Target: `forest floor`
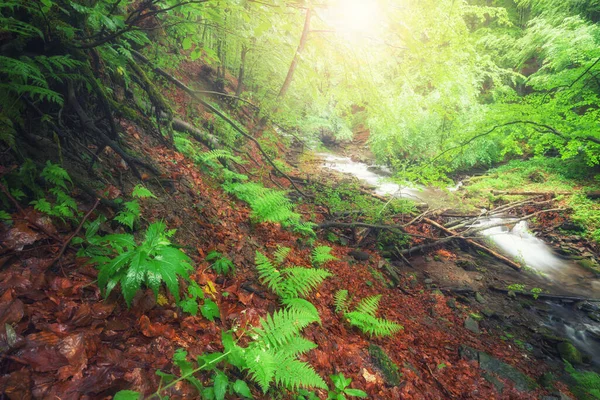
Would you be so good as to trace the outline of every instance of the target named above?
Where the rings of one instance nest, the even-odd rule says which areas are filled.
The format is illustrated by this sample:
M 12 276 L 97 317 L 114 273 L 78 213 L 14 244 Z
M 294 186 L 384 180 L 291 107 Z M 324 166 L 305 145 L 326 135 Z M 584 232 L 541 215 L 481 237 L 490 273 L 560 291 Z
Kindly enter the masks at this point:
M 453 252 L 437 252 L 437 261 L 420 257 L 412 261 L 414 268 L 398 267 L 398 282 L 393 285 L 385 274 L 386 261 L 376 251 L 367 249 L 368 259 L 359 261 L 349 254 L 356 249 L 320 240 L 313 245 L 276 224 L 251 222 L 249 207 L 225 194 L 216 181 L 189 159 L 162 144 L 130 121 L 120 120 L 121 128 L 130 134 L 128 146 L 154 162 L 166 173 L 159 179 L 148 179 L 145 184 L 158 198 L 140 201 L 145 222 L 163 220 L 178 232 L 173 238 L 196 263 L 193 278 L 219 306 L 220 317 L 212 322 L 200 316 L 189 316 L 178 309 L 171 296 L 163 292 L 157 301 L 149 289 L 138 294 L 129 310 L 116 290 L 104 300 L 96 284 L 97 270 L 75 255 L 77 248 L 69 245 L 61 258 L 55 259 L 62 244 L 76 232 L 76 227 L 50 220 L 25 205 L 12 216 L 16 222 L 12 227 L 2 225 L 3 247 L 0 257 L 0 326 L 4 327 L 0 339 L 2 353 L 0 387 L 5 399 L 108 399 L 122 388 L 152 394 L 160 381 L 155 371 L 178 373 L 171 358 L 177 348 L 184 348 L 192 356 L 221 350 L 221 331 L 234 328 L 237 339 L 248 340 L 245 332 L 278 307 L 278 299 L 259 283 L 254 263 L 256 249 L 270 256 L 280 246 L 291 247 L 290 263 L 310 267 L 310 251 L 318 244 L 331 246 L 337 259 L 325 265 L 333 274 L 310 299 L 319 311 L 323 324 L 309 327 L 303 333 L 319 347 L 302 357 L 323 377 L 339 372 L 352 379 L 351 387 L 362 389 L 373 399 L 537 399 L 558 391 L 568 394 L 567 386 L 559 381 L 536 383 L 549 372 L 560 374 L 560 369 L 506 338 L 506 324 L 496 322 L 514 317 L 514 302 L 502 296 L 496 298 L 486 293 L 481 303 L 466 295 L 456 298 L 441 291 L 451 280 L 467 280 L 476 291 L 494 279 L 494 273 L 468 272 L 456 270 Z M 339 289 L 346 289 L 357 299 L 381 293 L 380 316 L 403 325 L 403 331 L 389 338 L 370 338 L 351 326 L 334 312 L 333 296 Z M 110 184 L 100 188 L 112 198 L 131 192 L 137 181 L 123 170 L 115 154 L 107 153 L 102 156 L 114 176 L 124 176 L 119 184 Z M 217 276 L 204 259 L 212 249 L 231 257 L 237 269 L 232 277 Z M 162 393 L 172 399 L 198 399 L 197 391 L 183 382 Z M 503 308 L 492 317 L 473 323 L 473 316 L 492 306 Z M 255 398 L 294 398 L 286 392 L 263 395 L 257 386 L 250 385 Z M 174 91 L 168 94 L 185 114 L 184 94 Z M 90 211 L 93 203 L 79 192 L 82 212 Z M 114 213 L 109 207 L 100 206 L 91 216 Z M 261 164 L 250 171 L 268 182 Z M 315 209 L 303 204 L 303 213 L 321 218 Z M 514 326 L 525 325 L 525 318 L 514 319 Z M 316 391 L 320 399 L 328 396 L 324 390 Z M 250 149 L 250 155 L 259 160 L 255 147 Z M 225 373 L 242 376 L 231 367 Z M 119 232 L 122 228 L 112 225 L 110 233 Z M 286 180 L 270 177 L 284 187 Z M 389 361 L 376 348 L 382 348 Z

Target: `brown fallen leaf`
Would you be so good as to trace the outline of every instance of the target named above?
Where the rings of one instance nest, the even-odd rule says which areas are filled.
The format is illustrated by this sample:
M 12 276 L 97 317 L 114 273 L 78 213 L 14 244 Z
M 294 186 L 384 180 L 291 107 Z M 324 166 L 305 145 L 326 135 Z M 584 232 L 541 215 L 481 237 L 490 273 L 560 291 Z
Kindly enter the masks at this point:
M 82 371 L 87 365 L 88 358 L 86 352 L 85 339 L 83 333 L 71 335 L 62 340 L 57 346 L 59 351 L 68 361 L 68 365 L 59 368 L 58 375 L 59 380 L 64 380 L 71 377 L 75 379 L 80 379 L 82 376 Z
M 139 327 L 143 335 L 147 337 L 156 337 L 161 336 L 165 337 L 169 339 L 175 337 L 175 331 L 171 326 L 163 324 L 157 323 L 151 323 L 150 319 L 145 315 L 140 317 L 138 323 Z
M 24 305 L 22 301 L 15 298 L 14 291 L 11 289 L 5 292 L 0 298 L 0 325 L 17 323 L 23 318 L 24 314 Z
M 38 346 L 40 347 L 27 348 L 17 352 L 17 357 L 26 362 L 30 365 L 32 370 L 38 372 L 46 372 L 55 371 L 59 368 L 68 364 L 68 360 L 61 354 L 56 346 Z
M 33 231 L 28 225 L 27 221 L 21 220 L 17 220 L 14 225 L 4 236 L 0 241 L 2 241 L 4 246 L 9 250 L 21 251 L 27 245 L 35 243 L 42 236 L 37 232 Z
M 28 369 L 20 369 L 22 370 L 15 371 L 7 375 L 0 378 L 0 393 L 6 395 L 9 399 L 20 400 L 28 400 L 32 399 L 31 386 L 31 377 Z

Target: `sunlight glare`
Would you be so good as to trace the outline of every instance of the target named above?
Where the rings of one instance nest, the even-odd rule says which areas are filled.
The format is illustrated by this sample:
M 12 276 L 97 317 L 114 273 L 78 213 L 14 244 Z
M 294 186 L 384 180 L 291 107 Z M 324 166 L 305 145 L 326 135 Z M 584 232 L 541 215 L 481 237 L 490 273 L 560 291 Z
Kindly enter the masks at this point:
M 372 36 L 380 25 L 382 20 L 379 5 L 377 0 L 336 0 L 326 13 L 327 22 L 335 29 L 337 33 L 348 39 L 353 40 L 360 36 Z

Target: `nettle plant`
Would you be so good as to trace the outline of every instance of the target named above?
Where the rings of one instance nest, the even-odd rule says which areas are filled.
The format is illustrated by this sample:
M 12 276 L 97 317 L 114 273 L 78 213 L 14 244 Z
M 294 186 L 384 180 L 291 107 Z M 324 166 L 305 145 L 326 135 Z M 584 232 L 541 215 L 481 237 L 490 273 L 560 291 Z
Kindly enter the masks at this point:
M 402 330 L 403 326 L 388 320 L 376 316 L 380 301 L 382 296 L 380 295 L 369 296 L 361 300 L 351 312 L 349 308 L 351 302 L 347 290 L 340 290 L 335 293 L 334 298 L 335 311 L 338 313 L 343 313 L 344 317 L 351 325 L 359 328 L 362 332 L 370 335 L 379 337 L 390 336 Z
M 77 255 L 91 258 L 89 262 L 95 264 L 99 270 L 98 284 L 105 298 L 118 286 L 129 308 L 135 296 L 143 287 L 150 288 L 157 299 L 163 283 L 183 311 L 195 315 L 200 311 L 204 317 L 212 321 L 219 316 L 219 310 L 215 302 L 205 297 L 202 288 L 189 276 L 193 270 L 191 259 L 182 251 L 171 243 L 170 239 L 177 230 L 167 230 L 166 224 L 161 221 L 150 223 L 141 240 L 128 233 L 118 233 L 106 235 L 99 235 L 100 228 L 108 220 L 103 215 L 87 224 L 84 238 L 75 238 L 72 243 L 83 245 Z M 155 196 L 147 189 L 139 186 L 134 189 L 134 196 L 141 198 Z M 133 208 L 127 207 L 114 218 L 121 223 L 124 218 L 116 219 L 128 212 Z M 180 295 L 180 282 L 184 282 L 187 290 L 185 295 Z M 125 217 L 127 222 L 132 222 L 139 217 L 139 211 L 133 218 Z M 203 305 L 199 306 L 199 300 L 203 300 Z

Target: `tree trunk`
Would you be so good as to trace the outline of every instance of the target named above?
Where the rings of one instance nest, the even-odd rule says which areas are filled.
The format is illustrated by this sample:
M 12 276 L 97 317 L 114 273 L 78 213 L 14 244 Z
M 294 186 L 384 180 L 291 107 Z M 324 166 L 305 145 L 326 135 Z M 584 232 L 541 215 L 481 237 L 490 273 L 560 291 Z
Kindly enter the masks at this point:
M 242 45 L 241 54 L 241 58 L 237 85 L 235 95 L 236 97 L 240 97 L 242 91 L 244 75 L 245 71 L 245 62 L 248 49 L 246 45 Z
M 304 26 L 301 38 L 297 49 L 293 59 L 291 63 L 285 80 L 283 84 L 277 97 L 278 99 L 282 99 L 286 94 L 292 81 L 295 70 L 299 61 L 300 56 L 304 49 L 307 41 L 310 28 L 311 12 L 310 8 L 306 10 L 306 14 Z

